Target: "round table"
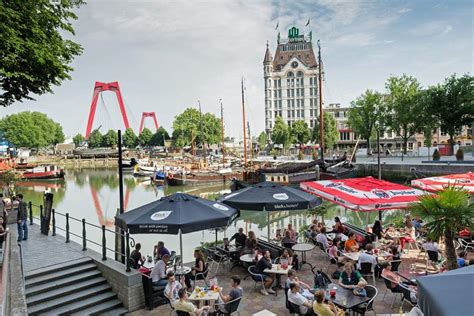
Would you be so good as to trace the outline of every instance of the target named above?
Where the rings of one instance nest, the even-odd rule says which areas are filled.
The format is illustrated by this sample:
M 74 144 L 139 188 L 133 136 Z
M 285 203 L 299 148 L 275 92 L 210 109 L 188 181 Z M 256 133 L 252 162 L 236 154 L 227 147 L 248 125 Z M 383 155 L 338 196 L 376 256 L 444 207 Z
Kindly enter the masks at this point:
M 191 272 L 192 269 L 190 267 L 184 266 L 177 266 L 176 269 L 173 267 L 168 268 L 167 271 L 167 272 L 172 271 L 174 272 L 176 276 L 180 276 L 185 275 Z
M 311 263 L 306 262 L 306 252 L 309 251 L 313 250 L 315 246 L 314 244 L 304 243 L 297 243 L 299 244 L 295 244 L 292 248 L 293 251 L 300 252 L 302 253 L 302 258 L 300 265 L 301 268 L 303 264 L 306 264 L 310 266 L 312 271 L 314 269 Z
M 152 261 L 150 261 L 146 260 L 143 264 L 142 266 L 149 269 L 153 269 L 155 265 L 156 264 Z
M 249 264 L 254 262 L 255 260 L 255 254 L 245 254 L 241 256 L 240 256 L 239 260 L 241 261 Z M 259 255 L 258 259 L 259 259 L 262 257 Z

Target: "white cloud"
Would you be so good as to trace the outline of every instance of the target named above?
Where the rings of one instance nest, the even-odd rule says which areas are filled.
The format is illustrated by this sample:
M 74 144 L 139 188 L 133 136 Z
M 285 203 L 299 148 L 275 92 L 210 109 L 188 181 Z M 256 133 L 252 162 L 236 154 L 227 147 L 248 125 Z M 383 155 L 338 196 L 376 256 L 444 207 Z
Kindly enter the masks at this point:
M 410 33 L 413 35 L 422 37 L 425 36 L 429 36 L 444 35 L 448 33 L 452 30 L 452 26 L 448 24 L 444 21 L 432 21 L 416 26 L 412 29 Z

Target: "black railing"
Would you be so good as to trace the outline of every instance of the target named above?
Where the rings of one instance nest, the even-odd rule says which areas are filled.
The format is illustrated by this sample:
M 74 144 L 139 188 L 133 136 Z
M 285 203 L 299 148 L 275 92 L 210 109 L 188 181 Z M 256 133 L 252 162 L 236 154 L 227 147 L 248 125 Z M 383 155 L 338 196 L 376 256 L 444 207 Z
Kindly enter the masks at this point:
M 101 226 L 86 222 L 84 218 L 80 219 L 72 216 L 68 213 L 61 213 L 52 208 L 51 213 L 51 218 L 52 222 L 51 225 L 52 236 L 56 236 L 56 230 L 58 229 L 65 232 L 65 242 L 69 244 L 71 235 L 81 239 L 82 243 L 82 250 L 86 252 L 88 242 L 98 246 L 101 248 L 102 258 L 103 261 L 107 260 L 107 250 L 119 255 L 125 257 L 126 270 L 127 272 L 131 271 L 130 266 L 130 247 L 135 247 L 135 240 L 130 236 L 128 232 L 123 233 L 121 229 L 121 234 L 109 229 L 107 229 L 105 225 L 101 225 Z M 108 232 L 126 240 L 126 247 L 120 251 L 107 247 L 107 242 L 106 233 Z M 35 205 L 29 202 L 29 213 L 30 225 L 33 225 L 35 219 L 40 221 L 43 216 L 43 205 Z M 95 241 L 87 238 L 87 226 L 101 230 L 101 244 Z M 70 220 L 81 223 L 82 230 L 81 235 L 71 231 Z M 56 214 L 65 217 L 65 227 L 63 228 L 57 225 Z M 40 218 L 33 216 L 33 207 L 39 208 L 40 212 Z

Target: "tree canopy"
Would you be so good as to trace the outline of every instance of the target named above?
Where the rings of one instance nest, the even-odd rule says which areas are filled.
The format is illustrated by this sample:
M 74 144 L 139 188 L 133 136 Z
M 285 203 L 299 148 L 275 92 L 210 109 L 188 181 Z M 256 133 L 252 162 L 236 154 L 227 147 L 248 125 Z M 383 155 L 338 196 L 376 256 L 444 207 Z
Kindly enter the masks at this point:
M 83 135 L 79 133 L 77 134 L 73 137 L 73 141 L 76 147 L 77 147 L 81 146 L 85 139 Z
M 59 4 L 55 4 L 51 1 L 24 0 L 22 1 L 0 1 L 0 57 L 0 82 L 1 86 L 0 105 L 7 106 L 17 101 L 28 99 L 33 100 L 32 94 L 41 95 L 48 92 L 52 92 L 52 86 L 60 84 L 63 80 L 71 78 L 70 74 L 73 69 L 70 65 L 74 58 L 82 53 L 81 45 L 63 37 L 69 34 L 75 35 L 71 22 L 77 18 L 73 10 L 85 3 L 81 0 L 62 0 Z
M 138 138 L 134 132 L 133 129 L 129 128 L 127 128 L 123 134 L 122 137 L 122 142 L 125 147 L 129 148 L 133 148 L 137 146 L 138 142 Z
M 163 146 L 165 145 L 164 141 L 170 139 L 170 136 L 164 127 L 160 126 L 157 131 L 153 134 L 153 136 L 151 140 L 151 145 L 156 146 Z
M 107 147 L 111 147 L 118 144 L 118 134 L 115 130 L 111 129 L 107 132 L 107 133 L 103 135 L 102 146 Z
M 2 130 L 5 138 L 17 147 L 40 148 L 63 142 L 65 137 L 61 125 L 50 119 L 45 113 L 25 111 L 15 114 L 9 115 L 0 120 L 0 130 Z
M 275 124 L 272 131 L 272 141 L 276 144 L 280 144 L 285 148 L 287 148 L 291 143 L 291 138 L 290 129 L 280 116 L 278 116 L 275 121 Z
M 261 150 L 265 149 L 267 142 L 267 135 L 265 131 L 263 131 L 259 134 L 258 138 L 258 142 L 259 150 Z
M 220 119 L 213 114 L 209 113 L 201 114 L 196 108 L 188 108 L 183 112 L 176 116 L 173 122 L 173 138 L 177 147 L 181 148 L 190 145 L 194 142 L 202 145 L 207 144 L 216 144 L 220 142 L 221 136 L 221 132 Z
M 102 134 L 98 129 L 94 129 L 90 134 L 88 140 L 88 144 L 89 148 L 94 148 L 103 147 L 104 137 Z
M 337 123 L 333 115 L 327 112 L 324 112 L 323 115 L 324 124 L 323 129 L 324 134 L 323 137 L 324 145 L 324 149 L 332 149 L 337 142 L 339 138 L 339 132 L 337 127 Z M 319 121 L 316 121 L 312 133 L 311 137 L 313 142 L 319 143 L 319 134 L 320 132 Z
M 153 134 L 150 129 L 146 128 L 143 128 L 143 129 L 139 136 L 138 137 L 139 144 L 142 146 L 149 146 L 151 143 L 151 139 L 152 141 Z
M 309 128 L 306 122 L 302 120 L 298 120 L 293 123 L 293 124 L 291 128 L 291 134 L 293 138 L 294 141 L 301 146 L 305 144 L 309 141 L 311 137 L 311 133 Z

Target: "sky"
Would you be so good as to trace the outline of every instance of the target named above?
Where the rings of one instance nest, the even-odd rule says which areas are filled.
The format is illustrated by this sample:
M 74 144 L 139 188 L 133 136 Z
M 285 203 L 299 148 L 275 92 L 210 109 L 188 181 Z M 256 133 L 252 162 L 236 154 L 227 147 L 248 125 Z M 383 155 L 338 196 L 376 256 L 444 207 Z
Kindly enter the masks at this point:
M 424 87 L 441 82 L 450 74 L 473 73 L 473 2 L 461 0 L 442 1 L 414 0 L 410 1 L 326 0 L 307 1 L 221 0 L 211 1 L 195 0 L 191 1 L 89 0 L 87 4 L 77 10 L 78 20 L 73 23 L 76 33 L 73 39 L 84 47 L 84 53 L 73 61 L 72 79 L 53 89 L 54 93 L 37 97 L 36 101 L 26 101 L 2 110 L 1 116 L 26 110 L 43 112 L 62 124 L 66 135 L 84 134 L 95 81 L 108 82 L 119 81 L 131 126 L 137 133 L 142 112 L 155 112 L 160 126 L 171 129 L 173 118 L 187 107 L 197 107 L 199 99 L 203 111 L 220 115 L 220 99 L 223 103 L 226 136 L 242 137 L 242 126 L 240 82 L 243 76 L 246 89 L 246 109 L 252 135 L 256 135 L 264 129 L 263 61 L 267 39 L 274 56 L 278 31 L 274 29 L 278 23 L 283 40 L 291 26 L 300 27 L 300 34 L 313 31 L 313 40 L 321 39 L 323 61 L 325 66 L 324 104 L 337 103 L 347 106 L 368 88 L 383 92 L 386 79 L 391 75 L 408 74 L 417 77 Z M 93 128 L 101 126 L 101 131 L 124 128 L 115 94 L 105 91 L 99 101 Z M 145 127 L 153 128 L 151 119 L 146 121 Z M 304 27 L 309 18 L 311 27 Z

